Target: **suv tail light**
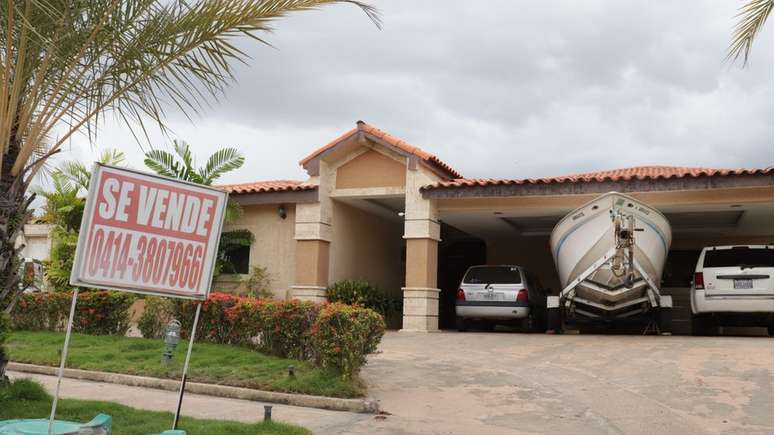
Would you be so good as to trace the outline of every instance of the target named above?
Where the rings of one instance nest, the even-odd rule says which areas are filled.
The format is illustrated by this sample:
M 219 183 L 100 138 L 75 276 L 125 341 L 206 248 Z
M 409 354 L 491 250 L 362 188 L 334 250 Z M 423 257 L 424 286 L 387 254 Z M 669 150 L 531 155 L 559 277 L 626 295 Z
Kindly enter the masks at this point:
M 456 295 L 456 299 L 459 300 L 463 301 L 466 299 L 464 290 L 460 288 L 460 290 L 459 288 Z
M 521 289 L 517 294 L 516 301 L 520 302 L 527 301 L 528 301 L 528 291 L 525 289 Z
M 704 284 L 703 273 L 701 272 L 695 272 L 694 277 L 694 288 L 697 289 L 704 289 Z

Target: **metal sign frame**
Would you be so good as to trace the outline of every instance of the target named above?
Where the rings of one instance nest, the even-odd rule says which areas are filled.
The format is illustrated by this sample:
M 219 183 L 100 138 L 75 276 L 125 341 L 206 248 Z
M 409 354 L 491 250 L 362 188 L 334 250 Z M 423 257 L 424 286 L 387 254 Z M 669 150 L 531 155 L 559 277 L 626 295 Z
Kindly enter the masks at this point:
M 159 296 L 164 296 L 200 300 L 206 300 L 211 287 L 219 243 L 225 217 L 228 194 L 215 188 L 148 173 L 96 163 L 93 169 L 86 203 L 79 233 L 78 243 L 76 249 L 70 284 L 76 287 L 91 287 Z M 204 253 L 205 257 L 202 262 L 202 277 L 209 277 L 204 287 L 204 292 L 191 293 L 174 291 L 167 291 L 135 285 L 117 285 L 113 283 L 88 279 L 82 276 L 84 267 L 83 263 L 86 252 L 89 236 L 88 231 L 92 226 L 98 194 L 97 190 L 100 184 L 101 176 L 105 173 L 127 173 L 129 177 L 136 178 L 153 183 L 171 185 L 184 185 L 191 190 L 202 192 L 217 196 L 221 204 L 216 204 L 213 210 L 214 216 L 207 246 L 212 246 L 212 251 Z

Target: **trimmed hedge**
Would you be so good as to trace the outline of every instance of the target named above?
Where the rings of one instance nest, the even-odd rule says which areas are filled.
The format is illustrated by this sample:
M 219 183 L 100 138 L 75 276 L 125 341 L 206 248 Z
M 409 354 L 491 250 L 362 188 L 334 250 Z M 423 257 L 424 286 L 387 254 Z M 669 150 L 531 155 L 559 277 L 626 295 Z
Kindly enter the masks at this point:
M 326 295 L 329 302 L 338 302 L 350 305 L 359 305 L 373 310 L 384 316 L 386 322 L 391 329 L 400 329 L 402 320 L 403 302 L 402 294 L 389 293 L 377 287 L 373 286 L 368 282 L 363 280 L 342 280 L 333 284 L 326 289 Z
M 196 335 L 197 340 L 253 347 L 274 356 L 312 361 L 321 366 L 338 370 L 345 376 L 353 376 L 366 361 L 366 356 L 375 351 L 384 333 L 384 321 L 380 315 L 371 309 L 337 303 L 325 304 L 294 300 L 288 301 L 267 300 L 222 293 L 211 293 L 207 301 L 203 303 Z M 182 322 L 184 336 L 189 336 L 196 307 L 196 302 L 177 300 L 173 302 L 173 316 Z M 338 337 L 336 331 L 347 330 L 346 336 Z M 342 354 L 336 355 L 335 348 L 348 349 Z
M 312 329 L 312 334 L 314 346 L 317 352 L 317 360 L 320 366 L 333 368 L 341 372 L 343 376 L 348 377 L 355 375 L 366 362 L 366 356 L 375 352 L 385 330 L 384 318 L 373 310 L 337 303 L 326 306 L 322 309 Z
M 79 292 L 73 324 L 73 330 L 77 332 L 95 335 L 125 335 L 129 327 L 129 310 L 136 297 L 127 293 L 101 290 Z M 66 329 L 72 297 L 72 292 L 46 292 L 43 293 L 22 294 L 11 312 L 11 325 L 12 329 L 62 331 Z

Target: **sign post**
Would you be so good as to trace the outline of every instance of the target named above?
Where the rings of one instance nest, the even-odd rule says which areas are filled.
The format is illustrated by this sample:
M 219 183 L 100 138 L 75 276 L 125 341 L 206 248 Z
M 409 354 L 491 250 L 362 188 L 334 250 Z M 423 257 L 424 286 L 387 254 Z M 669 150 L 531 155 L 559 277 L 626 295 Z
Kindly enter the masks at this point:
M 192 330 L 190 334 L 190 338 L 184 365 L 179 394 L 175 415 L 173 422 L 172 429 L 176 430 L 178 425 L 185 387 L 187 379 L 187 372 L 189 364 L 193 343 L 197 328 L 201 310 L 202 303 L 198 302 L 196 308 Z
M 175 422 L 177 422 L 185 386 L 185 380 L 202 301 L 206 299 L 209 293 L 226 206 L 227 194 L 214 188 L 123 168 L 118 168 L 96 163 L 92 172 L 71 275 L 70 284 L 75 287 L 60 368 L 56 394 L 53 401 L 49 427 L 51 433 L 69 342 L 75 309 L 78 287 L 89 287 L 196 300 L 198 303 L 186 358 Z

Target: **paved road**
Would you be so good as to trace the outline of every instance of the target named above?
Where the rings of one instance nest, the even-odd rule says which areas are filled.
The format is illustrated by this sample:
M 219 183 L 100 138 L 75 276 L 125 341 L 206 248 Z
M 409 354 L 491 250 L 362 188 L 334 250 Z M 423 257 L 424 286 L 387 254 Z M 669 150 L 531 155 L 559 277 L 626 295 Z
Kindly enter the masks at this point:
M 392 414 L 385 417 L 277 406 L 275 413 L 282 419 L 303 425 L 319 433 L 370 434 L 526 434 L 539 433 L 568 434 L 774 434 L 774 340 L 762 337 L 677 337 L 565 335 L 561 336 L 509 333 L 443 333 L 432 334 L 388 333 L 380 348 L 381 353 L 373 356 L 363 374 L 370 386 L 370 396 L 380 401 L 382 409 Z M 260 418 L 262 405 L 249 402 L 187 395 L 186 412 L 251 422 Z M 102 384 L 99 399 L 120 401 L 137 407 L 168 410 L 175 399 L 173 393 Z M 79 397 L 90 394 L 89 385 L 76 388 L 64 384 L 64 396 Z

